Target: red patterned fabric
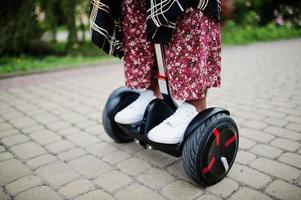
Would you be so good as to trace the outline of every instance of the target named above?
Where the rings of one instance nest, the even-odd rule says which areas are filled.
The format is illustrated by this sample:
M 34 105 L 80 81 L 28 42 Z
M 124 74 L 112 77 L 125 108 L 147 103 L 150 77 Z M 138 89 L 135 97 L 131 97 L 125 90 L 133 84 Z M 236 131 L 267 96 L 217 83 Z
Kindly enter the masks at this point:
M 221 55 L 220 24 L 208 18 L 199 10 L 195 8 L 189 8 L 177 20 L 177 27 L 169 44 L 164 46 L 164 53 L 170 90 L 173 97 L 180 100 L 189 100 L 204 98 L 204 93 L 208 88 L 221 86 Z M 131 0 L 123 0 L 124 40 L 124 61 L 126 85 L 131 88 L 150 88 L 154 73 L 156 73 L 156 64 L 154 46 L 147 41 L 146 37 L 146 5 L 145 1 Z

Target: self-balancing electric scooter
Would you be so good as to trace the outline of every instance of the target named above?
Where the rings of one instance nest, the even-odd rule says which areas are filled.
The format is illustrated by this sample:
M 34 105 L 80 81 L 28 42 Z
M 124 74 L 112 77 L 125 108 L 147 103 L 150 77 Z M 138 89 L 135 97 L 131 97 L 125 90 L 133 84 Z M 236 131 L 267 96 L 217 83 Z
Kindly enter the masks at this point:
M 153 149 L 162 151 L 170 155 L 178 157 L 183 156 L 184 169 L 190 177 L 201 185 L 206 186 L 214 184 L 223 179 L 230 169 L 235 159 L 237 153 L 239 135 L 237 125 L 231 117 L 229 112 L 225 109 L 217 107 L 208 108 L 198 114 L 191 122 L 187 128 L 184 135 L 183 141 L 177 144 L 168 144 L 156 143 L 148 139 L 148 132 L 157 125 L 174 113 L 177 107 L 177 103 L 172 98 L 169 92 L 168 85 L 168 80 L 166 79 L 163 59 L 162 48 L 161 44 L 155 44 L 156 55 L 159 73 L 158 79 L 160 90 L 164 99 L 155 99 L 149 103 L 146 110 L 142 121 L 134 124 L 119 124 L 114 121 L 114 115 L 138 98 L 140 93 L 123 87 L 117 89 L 112 93 L 108 99 L 103 112 L 103 125 L 108 135 L 117 142 L 122 143 L 135 141 L 148 149 Z

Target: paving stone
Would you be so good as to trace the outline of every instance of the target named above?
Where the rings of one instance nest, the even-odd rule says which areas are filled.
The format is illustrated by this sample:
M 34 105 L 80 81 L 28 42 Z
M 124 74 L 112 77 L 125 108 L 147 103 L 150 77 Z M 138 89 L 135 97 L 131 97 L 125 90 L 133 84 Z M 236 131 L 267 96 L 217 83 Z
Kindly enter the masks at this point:
M 33 142 L 26 142 L 28 143 L 24 143 L 16 145 L 12 147 L 11 146 L 11 151 L 15 154 L 20 158 L 23 159 L 27 159 L 35 157 L 42 154 L 45 154 L 46 151 L 40 146 L 37 144 Z
M 42 184 L 42 180 L 39 177 L 35 176 L 27 176 L 7 185 L 6 188 L 6 189 L 10 194 L 15 195 L 19 193 L 34 187 L 38 186 Z
M 285 118 L 287 119 L 287 120 L 291 122 L 298 123 L 296 124 L 301 124 L 301 117 L 291 116 L 289 116 Z
M 80 179 L 72 182 L 59 189 L 58 191 L 64 198 L 69 199 L 70 199 L 79 195 L 84 194 L 88 192 L 94 188 L 93 184 L 89 181 L 84 179 Z
M 83 132 L 79 132 L 81 133 L 71 134 L 73 135 L 68 135 L 67 138 L 69 140 L 74 144 L 80 147 L 86 147 L 96 143 L 100 141 L 99 139 L 94 136 L 91 135 Z
M 65 129 L 72 126 L 71 125 L 71 124 L 67 122 L 61 121 L 56 122 L 50 123 L 46 125 L 50 130 L 57 131 Z
M 102 175 L 95 180 L 95 183 L 102 188 L 103 188 L 107 191 L 112 192 L 116 191 L 116 190 L 126 186 L 127 185 L 132 182 L 131 178 L 127 175 L 118 171 L 114 170 L 115 171 L 111 171 Z
M 98 124 L 93 126 L 84 127 L 86 132 L 87 132 L 94 135 L 99 135 L 103 134 L 103 130 L 99 127 L 102 125 Z M 85 126 L 90 125 L 88 124 L 92 122 L 91 121 L 87 121 Z M 83 126 L 85 125 L 81 123 L 80 125 Z
M 230 179 L 226 178 L 225 177 L 222 181 L 214 185 L 207 188 L 210 191 L 218 196 L 225 198 L 232 194 L 233 192 L 237 190 L 239 186 L 238 183 Z
M 158 167 L 162 168 L 176 161 L 176 158 L 173 157 L 169 155 L 159 151 L 149 150 L 143 150 L 136 154 L 142 159 L 148 161 L 154 165 Z
M 42 99 L 38 101 L 39 106 L 43 109 L 47 111 L 46 113 L 41 113 L 38 117 L 42 123 L 44 122 L 48 122 L 57 121 L 57 120 L 56 116 L 53 115 L 48 112 L 59 107 L 59 105 L 53 102 L 51 102 L 47 100 Z M 44 93 L 43 96 L 46 98 L 52 98 L 49 95 Z M 44 90 L 47 91 L 47 88 Z
M 257 145 L 255 144 L 257 143 L 252 140 L 248 139 L 244 137 L 239 137 L 239 149 L 247 150 L 249 149 L 255 145 Z
M 16 129 L 10 128 L 12 129 L 8 129 L 6 130 L 0 131 L 0 138 L 1 138 L 17 134 L 20 132 Z
M 117 168 L 126 173 L 132 175 L 136 175 L 147 169 L 151 167 L 151 165 L 144 161 L 140 159 L 134 157 L 127 160 L 121 162 L 116 165 Z
M 9 136 L 2 139 L 1 141 L 4 145 L 8 147 L 14 145 L 30 140 L 29 139 L 27 136 L 21 134 L 17 134 L 15 135 Z
M 288 164 L 294 166 L 298 168 L 301 168 L 301 155 L 295 154 L 297 153 L 293 153 L 287 152 L 289 153 L 284 153 L 284 154 L 280 156 L 278 160 Z
M 288 109 L 289 108 L 285 109 L 282 109 L 281 112 L 283 112 L 289 115 L 293 115 L 295 117 L 301 117 L 300 110 L 301 112 L 301 110 L 297 107 L 301 104 L 299 103 L 301 99 L 289 99 L 287 100 L 291 100 L 290 101 L 293 107 Z M 294 106 L 293 105 L 297 105 L 296 107 Z M 300 119 L 298 122 L 300 123 Z
M 68 150 L 59 154 L 58 153 L 58 158 L 62 160 L 63 161 L 69 161 L 82 156 L 86 154 L 87 153 L 83 150 L 79 148 L 74 148 L 69 150 Z
M 192 179 L 188 176 L 183 167 L 183 165 L 182 161 L 177 161 L 177 162 L 168 167 L 167 169 L 169 173 L 184 180 L 188 182 L 192 182 Z
M 72 148 L 73 147 L 75 146 L 72 143 L 65 140 L 61 140 L 47 145 L 44 147 L 49 151 L 54 154 L 58 154 L 60 152 L 65 151 Z
M 221 200 L 221 199 L 215 196 L 208 194 L 204 195 L 202 195 L 202 196 L 196 199 L 197 200 Z
M 257 130 L 261 130 L 268 126 L 267 124 L 262 122 L 251 120 L 247 120 L 247 121 L 243 123 L 243 126 L 253 129 Z
M 194 199 L 202 194 L 202 190 L 199 188 L 193 185 L 183 181 L 179 180 L 169 184 L 162 189 L 161 192 L 164 196 L 170 199 L 177 200 L 187 200 Z
M 283 127 L 289 123 L 285 120 L 283 119 L 270 118 L 268 118 L 264 120 L 264 122 L 270 125 L 276 126 L 279 127 Z
M 294 123 L 290 123 L 284 128 L 289 129 L 293 131 L 300 132 L 301 130 L 301 124 Z
M 300 105 L 299 104 L 300 99 L 295 99 L 291 98 L 293 99 L 287 99 L 283 102 L 291 105 L 288 105 L 291 107 L 287 107 L 287 104 L 285 107 L 281 106 L 282 107 L 276 107 L 275 110 L 284 114 L 286 114 L 285 118 L 286 117 L 290 117 L 288 116 L 292 115 L 296 117 L 300 116 L 300 111 L 297 107 L 296 105 Z
M 14 157 L 11 153 L 7 152 L 2 152 L 4 153 L 0 153 L 0 162 L 5 160 L 12 159 Z
M 99 138 L 100 139 L 105 142 L 110 143 L 115 143 L 115 141 L 109 136 L 107 135 L 109 134 L 104 133 L 98 136 Z
M 272 200 L 271 198 L 261 193 L 251 189 L 247 188 L 242 188 L 231 196 L 230 200 L 261 200 Z
M 242 151 L 238 151 L 235 161 L 242 164 L 247 164 L 251 162 L 251 161 L 256 159 L 256 155 L 255 155 L 252 153 L 244 151 L 240 150 Z
M 127 159 L 132 155 L 130 155 L 127 153 L 123 151 L 117 151 L 112 153 L 111 153 L 103 157 L 102 159 L 107 162 L 114 165 L 115 164 L 123 160 Z
M 126 143 L 124 144 L 118 144 L 121 149 L 130 154 L 135 154 L 140 151 L 144 149 L 141 145 L 134 143 Z M 108 134 L 104 134 L 102 135 L 106 135 Z
M 10 120 L 23 117 L 26 116 L 21 112 L 15 110 L 13 111 L 1 114 L 2 117 L 7 120 Z
M 49 113 L 45 112 L 46 113 L 41 113 L 33 116 L 34 119 L 41 123 L 46 125 L 52 122 L 55 122 L 60 120 L 59 118 Z
M 5 193 L 4 192 L 0 186 L 0 199 L 3 200 L 9 200 L 9 196 Z
M 82 121 L 84 121 L 87 119 L 84 116 L 76 113 L 67 113 L 69 114 L 65 114 L 61 116 L 61 118 L 68 122 L 76 124 Z
M 38 124 L 38 123 L 31 118 L 27 117 L 23 117 L 21 118 L 13 119 L 9 121 L 13 126 L 19 129 L 20 129 L 31 126 Z
M 5 150 L 4 146 L 0 145 L 0 152 L 4 152 Z
M 75 200 L 114 200 L 114 198 L 109 194 L 100 190 L 95 190 L 93 191 L 92 191 L 79 197 L 75 198 Z
M 0 162 L 0 185 L 5 185 L 20 178 L 29 174 L 30 174 L 30 170 L 21 162 L 19 160 L 13 159 L 12 160 L 8 160 L 6 161 Z
M 285 150 L 294 152 L 295 151 L 299 148 L 301 147 L 301 144 L 293 141 L 281 138 L 278 138 L 274 140 L 271 143 L 271 145 L 278 147 Z
M 254 188 L 258 189 L 263 187 L 273 180 L 268 176 L 262 173 L 252 169 L 248 167 L 237 164 L 234 164 L 230 171 L 229 170 L 228 176 L 233 179 L 235 179 L 235 180 L 248 185 Z
M 266 188 L 265 192 L 273 196 L 278 199 L 285 200 L 299 200 L 301 195 L 301 190 L 300 186 L 299 188 L 293 185 L 292 185 L 280 180 L 277 180 L 273 182 Z
M 266 120 L 266 115 L 259 113 L 255 111 L 250 111 L 248 112 L 244 112 L 239 115 L 240 116 L 242 116 L 247 119 L 244 121 L 247 121 L 252 120 L 253 122 L 264 121 L 265 118 Z M 244 107 L 245 109 L 248 107 Z
M 43 166 L 36 170 L 36 173 L 40 176 L 54 188 L 57 189 L 69 182 L 79 178 L 79 175 L 67 165 L 63 163 L 59 162 L 54 162 L 47 165 Z
M 48 200 L 62 200 L 62 198 L 53 191 L 53 190 L 46 186 L 40 186 L 26 191 L 18 194 L 15 199 L 18 200 L 41 200 L 41 195 L 42 193 L 44 198 L 45 196 L 47 199 Z
M 0 123 L 0 130 L 1 132 L 9 129 L 10 129 L 14 128 L 9 124 L 5 122 L 4 123 Z
M 71 135 L 76 133 L 80 133 L 81 131 L 81 130 L 75 127 L 71 127 L 67 128 L 60 130 L 56 132 L 58 135 L 65 136 Z
M 90 178 L 94 178 L 110 170 L 111 168 L 110 166 L 101 160 L 96 158 L 96 157 L 89 155 L 82 157 L 71 161 L 70 163 L 69 161 L 69 165 L 76 170 L 81 174 L 87 178 L 90 179 Z
M 52 155 L 48 154 L 44 154 L 46 155 L 42 155 L 34 158 L 27 161 L 26 164 L 33 169 L 36 169 L 42 166 L 50 163 L 56 161 L 56 157 Z
M 97 144 L 91 146 L 87 148 L 87 151 L 98 157 L 102 157 L 109 154 L 110 153 L 116 151 L 117 149 L 116 147 L 112 145 L 105 142 Z
M 284 164 L 271 160 L 264 158 L 259 158 L 257 159 L 251 163 L 251 166 L 261 171 L 276 177 L 281 178 L 288 181 L 292 181 L 296 179 L 299 177 L 301 172 L 298 170 L 294 168 Z
M 40 131 L 30 134 L 30 137 L 34 139 L 36 142 L 42 145 L 46 145 L 46 144 L 54 142 L 62 139 L 59 135 L 55 134 L 55 133 L 45 129 L 45 130 Z
M 139 181 L 148 186 L 156 190 L 175 180 L 175 178 L 163 170 L 155 168 L 150 168 L 152 169 L 148 170 L 140 175 L 138 178 Z
M 277 157 L 281 154 L 282 154 L 283 151 L 279 149 L 268 145 L 263 144 L 259 144 L 255 146 L 250 150 L 254 153 L 265 157 L 267 157 L 273 159 Z
M 129 186 L 117 192 L 115 196 L 116 196 L 118 200 L 154 200 L 154 199 L 158 200 L 162 200 L 165 199 L 156 192 L 154 192 L 146 187 L 142 185 L 138 184 L 134 184 Z
M 27 134 L 25 135 L 29 135 L 29 134 L 43 130 L 45 130 L 45 127 L 41 125 L 37 124 L 39 125 L 35 125 L 24 128 L 21 129 L 22 133 Z
M 294 140 L 296 141 L 301 139 L 301 134 L 284 128 L 282 128 L 276 127 L 270 126 L 266 128 L 265 127 L 264 132 L 266 132 L 280 137 L 289 139 Z
M 45 112 L 45 111 L 40 108 L 39 108 L 35 106 L 31 107 L 29 110 L 28 108 L 24 109 L 23 113 L 24 111 L 28 116 L 32 117 L 42 113 Z M 24 107 L 20 108 L 17 109 L 23 109 Z
M 250 139 L 254 140 L 258 142 L 264 143 L 268 143 L 276 137 L 274 136 L 269 134 L 254 130 L 247 128 L 242 128 L 239 130 L 239 134 Z

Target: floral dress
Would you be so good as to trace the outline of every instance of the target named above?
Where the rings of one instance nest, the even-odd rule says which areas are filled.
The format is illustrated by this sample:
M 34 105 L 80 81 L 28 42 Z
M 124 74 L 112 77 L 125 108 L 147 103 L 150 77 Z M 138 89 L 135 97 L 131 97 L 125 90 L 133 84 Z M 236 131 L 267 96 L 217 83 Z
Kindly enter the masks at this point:
M 220 24 L 208 18 L 197 8 L 190 8 L 177 18 L 177 27 L 170 42 L 164 46 L 164 56 L 166 68 L 166 73 L 169 84 L 170 91 L 173 98 L 180 100 L 192 100 L 204 98 L 208 88 L 221 86 L 221 51 L 220 28 Z M 157 72 L 157 68 L 154 45 L 148 42 L 146 38 L 146 2 L 137 0 L 123 0 L 124 41 L 124 67 L 126 86 L 137 89 L 140 88 L 149 88 Z

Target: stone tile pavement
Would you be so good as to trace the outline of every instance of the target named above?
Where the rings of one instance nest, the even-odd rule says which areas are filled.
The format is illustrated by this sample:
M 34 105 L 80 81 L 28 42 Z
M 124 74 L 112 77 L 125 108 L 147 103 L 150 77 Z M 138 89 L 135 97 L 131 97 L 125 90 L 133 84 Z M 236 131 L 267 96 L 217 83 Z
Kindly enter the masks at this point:
M 33 200 L 48 200 L 71 199 L 79 200 L 104 199 L 132 200 L 165 199 L 171 200 L 182 199 L 186 200 L 249 199 L 270 199 L 299 200 L 301 195 L 301 48 L 301 39 L 233 47 L 223 49 L 222 87 L 211 89 L 208 94 L 208 106 L 222 106 L 230 110 L 240 129 L 240 146 L 236 162 L 227 177 L 216 185 L 206 188 L 197 186 L 186 175 L 183 169 L 181 160 L 156 151 L 146 150 L 134 143 L 124 144 L 116 144 L 105 134 L 100 121 L 102 110 L 106 99 L 112 90 L 123 84 L 122 64 L 117 64 L 81 69 L 26 76 L 0 80 L 0 199 Z

